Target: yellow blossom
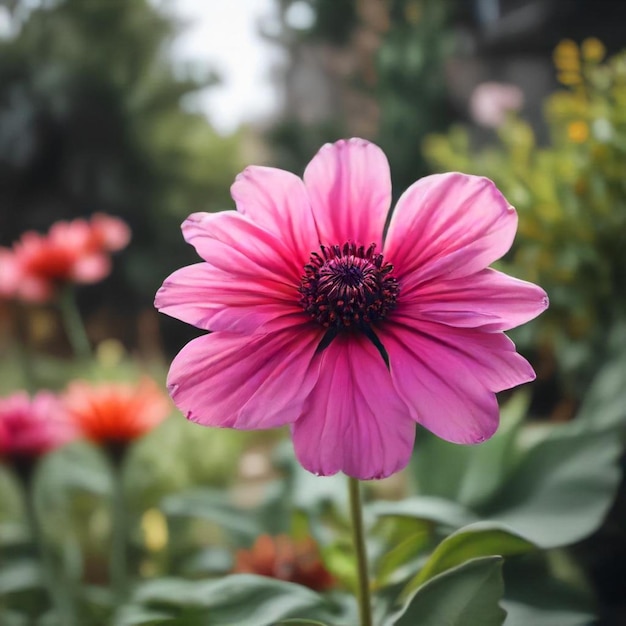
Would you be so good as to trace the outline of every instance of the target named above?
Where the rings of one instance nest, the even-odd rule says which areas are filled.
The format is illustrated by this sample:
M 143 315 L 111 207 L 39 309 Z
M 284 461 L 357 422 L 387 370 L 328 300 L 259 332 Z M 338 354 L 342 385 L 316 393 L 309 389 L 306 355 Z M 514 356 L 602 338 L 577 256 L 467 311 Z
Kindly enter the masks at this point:
M 594 37 L 586 38 L 582 43 L 582 54 L 584 58 L 590 61 L 597 62 L 601 61 L 604 57 L 606 53 L 605 47 L 601 41 Z
M 578 46 L 574 41 L 566 39 L 561 41 L 554 50 L 553 57 L 555 66 L 562 72 L 577 72 L 580 68 L 580 62 Z
M 567 128 L 567 133 L 568 137 L 572 142 L 577 143 L 584 143 L 589 137 L 589 126 L 585 121 L 581 120 L 577 120 L 570 123 Z

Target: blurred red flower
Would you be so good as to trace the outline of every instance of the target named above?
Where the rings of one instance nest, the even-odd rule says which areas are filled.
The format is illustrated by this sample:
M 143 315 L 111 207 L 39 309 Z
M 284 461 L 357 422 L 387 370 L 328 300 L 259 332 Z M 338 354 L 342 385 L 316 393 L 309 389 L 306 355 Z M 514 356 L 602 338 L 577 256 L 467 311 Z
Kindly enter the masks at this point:
M 171 406 L 168 398 L 155 382 L 144 377 L 138 384 L 114 382 L 96 384 L 81 380 L 70 383 L 62 399 L 69 416 L 78 429 L 90 440 L 105 445 L 125 444 L 143 435 L 164 420 L 170 411 Z
M 31 231 L 24 232 L 11 249 L 0 249 L 0 295 L 33 302 L 45 302 L 54 297 L 61 286 L 70 283 L 95 283 L 106 277 L 111 270 L 110 253 L 121 249 L 130 241 L 130 229 L 121 219 L 96 213 L 90 220 L 81 219 L 55 222 L 46 235 Z
M 19 472 L 26 467 L 31 467 L 40 456 L 76 438 L 77 434 L 76 429 L 67 417 L 59 400 L 51 391 L 40 391 L 31 398 L 25 391 L 18 391 L 5 398 L 0 398 L 0 457 L 16 468 Z
M 273 537 L 266 534 L 259 536 L 250 550 L 241 549 L 236 552 L 233 573 L 252 573 L 300 584 L 317 591 L 322 591 L 332 588 L 335 583 L 333 576 L 326 568 L 321 560 L 318 547 L 315 541 L 311 537 L 301 540 L 295 540 L 286 535 L 280 535 Z

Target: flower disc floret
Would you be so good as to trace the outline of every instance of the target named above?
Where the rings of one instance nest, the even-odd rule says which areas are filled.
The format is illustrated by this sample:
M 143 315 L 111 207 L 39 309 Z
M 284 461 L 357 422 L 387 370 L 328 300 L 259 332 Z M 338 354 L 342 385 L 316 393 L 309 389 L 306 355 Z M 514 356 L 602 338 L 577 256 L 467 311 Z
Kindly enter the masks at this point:
M 367 248 L 346 241 L 343 246 L 320 246 L 321 253 L 313 252 L 309 262 L 304 268 L 304 272 L 299 289 L 301 295 L 300 304 L 307 314 L 325 328 L 334 328 L 340 330 L 366 328 L 384 319 L 395 306 L 399 291 L 398 281 L 392 276 L 393 266 L 384 262 L 383 255 L 375 252 L 374 242 Z

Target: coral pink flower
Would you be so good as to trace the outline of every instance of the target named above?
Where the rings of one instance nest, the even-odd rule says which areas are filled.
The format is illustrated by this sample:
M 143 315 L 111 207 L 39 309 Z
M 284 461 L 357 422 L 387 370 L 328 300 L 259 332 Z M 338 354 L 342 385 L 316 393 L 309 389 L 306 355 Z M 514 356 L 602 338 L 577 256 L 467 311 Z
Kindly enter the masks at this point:
M 283 170 L 251 166 L 238 176 L 231 190 L 238 211 L 191 215 L 183 225 L 183 234 L 205 261 L 173 272 L 157 293 L 156 306 L 160 311 L 212 332 L 188 343 L 172 363 L 167 384 L 175 403 L 190 420 L 206 425 L 253 430 L 290 424 L 298 461 L 309 471 L 326 476 L 340 471 L 362 480 L 387 476 L 406 466 L 414 443 L 415 421 L 448 441 L 467 444 L 482 442 L 495 432 L 500 418 L 495 393 L 534 379 L 534 371 L 503 332 L 536 317 L 548 306 L 544 290 L 487 267 L 510 249 L 517 226 L 517 214 L 489 179 L 455 173 L 429 176 L 416 182 L 398 200 L 385 237 L 383 233 L 391 199 L 390 171 L 384 152 L 366 140 L 354 139 L 325 145 L 306 168 L 303 180 Z
M 17 265 L 13 251 L 11 249 L 0 247 L 0 298 L 13 298 L 17 291 L 19 280 Z
M 76 437 L 76 431 L 72 424 L 65 418 L 65 414 L 59 401 L 53 393 L 46 391 L 40 391 L 31 399 L 26 392 L 20 391 L 0 400 L 0 456 L 15 464 L 33 460 L 46 453 L 68 442 Z
M 118 251 L 126 247 L 130 241 L 131 235 L 130 229 L 124 221 L 118 218 L 101 213 L 96 213 L 91 216 L 90 223 L 92 244 L 96 250 L 104 250 L 112 252 Z
M 165 393 L 150 379 L 144 378 L 137 384 L 115 382 L 96 384 L 85 381 L 75 381 L 70 384 L 62 399 L 70 418 L 86 437 L 96 442 L 104 444 L 114 444 L 127 443 L 141 436 L 156 426 L 165 419 L 170 411 L 170 403 Z
M 6 286 L 0 292 L 26 301 L 44 302 L 54 297 L 58 289 L 68 283 L 96 283 L 107 276 L 111 267 L 109 252 L 123 248 L 129 242 L 130 232 L 123 220 L 96 213 L 89 222 L 83 219 L 55 222 L 45 236 L 32 231 L 25 232 L 13 247 L 13 252 L 5 250 L 0 259 L 7 269 L 0 271 L 0 285 Z

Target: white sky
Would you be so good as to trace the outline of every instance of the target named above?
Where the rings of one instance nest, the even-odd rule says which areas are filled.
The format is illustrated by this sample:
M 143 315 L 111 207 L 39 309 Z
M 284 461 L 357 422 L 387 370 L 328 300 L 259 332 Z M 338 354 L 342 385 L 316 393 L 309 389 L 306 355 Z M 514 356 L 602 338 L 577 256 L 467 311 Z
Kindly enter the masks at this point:
M 231 132 L 242 122 L 267 117 L 277 108 L 279 97 L 270 80 L 271 68 L 281 61 L 281 49 L 262 38 L 256 29 L 259 17 L 271 23 L 275 10 L 275 0 L 169 0 L 168 6 L 189 25 L 172 47 L 175 59 L 207 64 L 217 70 L 222 79 L 222 84 L 212 87 L 202 94 L 196 105 L 205 112 L 218 131 L 225 133 Z

